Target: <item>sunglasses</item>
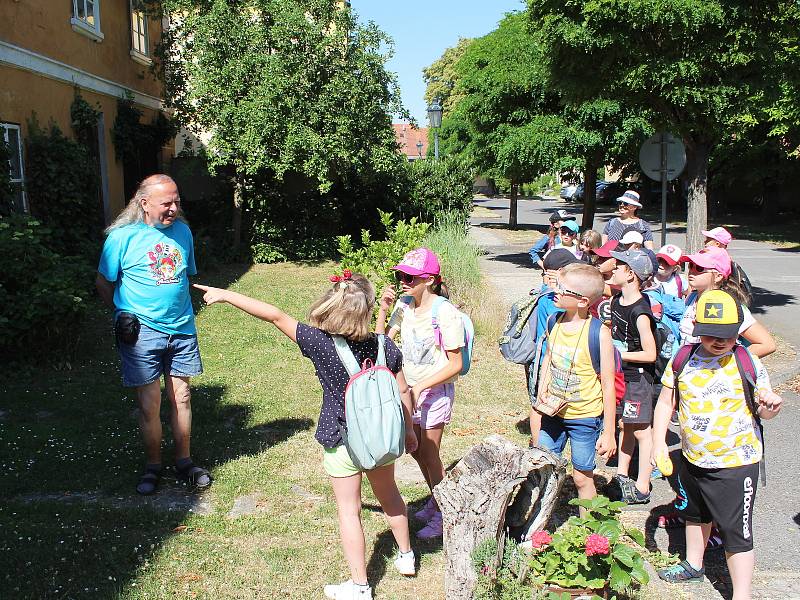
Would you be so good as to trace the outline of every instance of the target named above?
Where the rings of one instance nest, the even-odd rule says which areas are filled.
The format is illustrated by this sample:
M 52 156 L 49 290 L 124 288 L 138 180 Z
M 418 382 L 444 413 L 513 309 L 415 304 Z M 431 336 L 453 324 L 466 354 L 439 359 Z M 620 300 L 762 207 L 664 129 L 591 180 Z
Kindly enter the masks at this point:
M 395 271 L 395 278 L 397 282 L 402 283 L 408 284 L 410 285 L 413 281 L 416 276 L 399 271 Z
M 565 295 L 572 296 L 576 298 L 581 299 L 585 297 L 584 295 L 578 292 L 573 291 L 566 288 L 559 282 L 557 282 L 554 289 L 557 295 Z
M 619 205 L 622 207 L 635 207 L 635 205 L 625 202 L 619 202 Z
M 689 266 L 690 270 L 695 272 L 699 274 L 705 273 L 707 270 L 707 268 L 696 264 L 691 262 L 690 262 Z
M 575 232 L 568 228 L 564 227 L 560 228 L 560 233 L 563 235 L 577 235 L 576 232 Z

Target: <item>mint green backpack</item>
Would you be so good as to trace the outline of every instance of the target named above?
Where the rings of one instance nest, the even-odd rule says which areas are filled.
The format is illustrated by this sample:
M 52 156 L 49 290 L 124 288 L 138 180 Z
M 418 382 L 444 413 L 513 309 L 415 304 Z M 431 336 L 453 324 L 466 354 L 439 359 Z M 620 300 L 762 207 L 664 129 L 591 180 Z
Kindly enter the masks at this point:
M 376 365 L 368 358 L 360 367 L 344 337 L 333 335 L 333 340 L 339 357 L 350 377 L 345 392 L 345 410 L 346 430 L 340 430 L 345 446 L 354 465 L 359 469 L 370 470 L 392 462 L 404 454 L 405 426 L 401 403 L 399 387 L 395 375 L 386 365 L 384 335 L 378 335 L 378 355 Z

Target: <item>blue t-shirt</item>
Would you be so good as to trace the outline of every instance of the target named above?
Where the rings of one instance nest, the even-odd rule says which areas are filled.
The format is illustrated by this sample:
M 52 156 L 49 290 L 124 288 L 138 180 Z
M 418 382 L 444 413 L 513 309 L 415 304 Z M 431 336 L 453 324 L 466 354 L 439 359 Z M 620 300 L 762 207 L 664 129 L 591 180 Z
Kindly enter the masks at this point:
M 109 282 L 115 283 L 114 302 L 116 312 L 129 312 L 135 314 L 145 326 L 169 334 L 196 334 L 194 315 L 190 297 L 188 276 L 197 274 L 194 257 L 192 233 L 183 221 L 176 221 L 166 229 L 158 229 L 143 223 L 132 224 L 112 230 L 105 241 L 99 263 L 98 272 Z

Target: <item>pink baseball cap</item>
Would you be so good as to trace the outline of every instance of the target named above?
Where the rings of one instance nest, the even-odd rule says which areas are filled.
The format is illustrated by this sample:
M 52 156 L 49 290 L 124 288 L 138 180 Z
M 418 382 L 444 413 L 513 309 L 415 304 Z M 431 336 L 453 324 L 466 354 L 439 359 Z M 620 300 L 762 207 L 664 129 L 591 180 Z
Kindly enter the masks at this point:
M 426 248 L 419 248 L 407 252 L 399 264 L 392 267 L 392 269 L 411 275 L 417 276 L 422 275 L 440 275 L 440 265 L 437 257 L 432 251 Z
M 714 269 L 725 277 L 729 277 L 731 273 L 731 260 L 727 251 L 724 248 L 710 247 L 702 250 L 697 253 L 689 255 L 685 255 L 681 257 L 681 262 L 691 262 L 701 267 L 706 268 Z
M 723 227 L 717 227 L 710 230 L 702 230 L 701 232 L 706 238 L 710 238 L 715 240 L 724 246 L 728 246 L 732 240 L 732 235 Z
M 682 249 L 673 244 L 666 244 L 656 253 L 656 257 L 664 260 L 668 265 L 673 266 L 681 262 L 682 253 Z

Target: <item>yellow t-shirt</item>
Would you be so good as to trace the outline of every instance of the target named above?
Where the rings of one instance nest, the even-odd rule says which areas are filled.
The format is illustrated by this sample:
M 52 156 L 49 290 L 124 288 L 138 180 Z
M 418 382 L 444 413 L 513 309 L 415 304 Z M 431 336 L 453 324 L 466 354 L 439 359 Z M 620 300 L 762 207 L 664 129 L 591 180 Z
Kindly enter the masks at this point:
M 679 377 L 679 422 L 682 444 L 682 451 L 687 460 L 700 467 L 711 469 L 743 466 L 757 463 L 761 460 L 763 448 L 754 419 L 745 399 L 742 381 L 732 352 L 719 356 L 704 356 L 702 347 L 698 349 L 685 366 Z M 757 376 L 755 395 L 761 390 L 771 390 L 767 371 L 757 357 L 752 356 Z M 674 376 L 671 359 L 662 377 L 662 385 L 674 389 Z
M 414 307 L 413 300 L 410 305 L 398 300 L 388 323 L 388 328 L 400 326 L 401 348 L 403 355 L 403 373 L 408 383 L 413 386 L 436 373 L 448 365 L 446 350 L 455 350 L 465 345 L 463 320 L 459 312 L 450 302 L 442 302 L 438 310 L 438 321 L 444 349 L 436 344 L 432 322 L 432 308 L 420 311 Z M 459 375 L 455 375 L 443 383 L 455 382 Z
M 566 419 L 574 419 L 595 417 L 603 414 L 603 398 L 601 382 L 593 367 L 589 347 L 590 322 L 586 320 L 584 326 L 569 333 L 560 322 L 555 325 L 548 338 L 548 349 L 551 354 L 550 377 L 547 394 L 558 401 L 565 400 L 569 403 L 557 416 Z

